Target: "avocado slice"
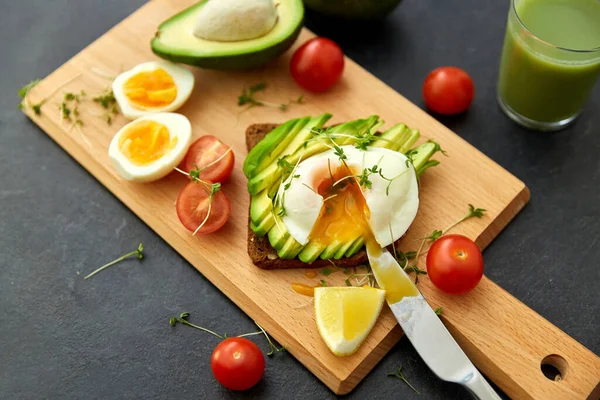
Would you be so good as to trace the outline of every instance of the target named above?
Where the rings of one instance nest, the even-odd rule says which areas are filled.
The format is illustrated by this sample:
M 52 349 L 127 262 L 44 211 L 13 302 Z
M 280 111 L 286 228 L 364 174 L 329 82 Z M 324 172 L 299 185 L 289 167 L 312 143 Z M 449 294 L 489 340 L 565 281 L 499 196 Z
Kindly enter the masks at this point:
M 325 260 L 334 258 L 334 257 L 337 252 L 344 244 L 344 243 L 338 240 L 335 240 L 327 246 L 323 251 L 320 256 L 320 258 Z
M 252 222 L 250 223 L 250 227 L 255 234 L 260 237 L 264 236 L 270 230 L 274 227 L 275 223 L 274 217 L 272 212 L 269 212 L 263 220 L 257 225 Z
M 273 164 L 276 158 L 286 147 L 308 121 L 311 117 L 305 117 L 291 120 L 278 126 L 266 135 L 249 153 L 244 162 L 243 171 L 247 178 L 251 178 L 271 164 Z
M 439 164 L 439 161 L 430 159 L 437 150 L 435 142 L 427 142 L 422 144 L 411 150 L 410 158 L 416 171 L 418 176 L 419 176 L 428 168 Z
M 398 150 L 400 152 L 404 154 L 414 145 L 419 138 L 420 134 L 419 130 L 415 129 L 411 129 L 410 131 L 410 135 L 406 141 L 404 143 Z
M 283 259 L 294 259 L 303 248 L 304 246 L 297 242 L 293 237 L 289 236 L 289 237 L 283 246 L 278 252 L 278 256 Z
M 276 250 L 280 250 L 289 238 L 291 237 L 288 230 L 279 216 L 274 215 L 274 221 L 275 223 L 272 227 L 268 232 L 269 241 L 272 247 Z
M 326 247 L 314 241 L 309 241 L 298 255 L 298 258 L 302 261 L 306 263 L 311 263 L 317 259 Z
M 357 237 L 357 239 L 349 241 L 345 243 L 338 249 L 333 258 L 337 260 L 340 259 L 345 256 L 345 255 L 352 245 L 359 239 Z
M 405 124 L 401 123 L 394 126 L 383 133 L 382 133 L 380 137 L 372 142 L 369 146 L 374 147 L 387 148 L 391 150 L 397 150 L 403 144 L 406 139 L 410 135 L 410 131 Z
M 361 237 L 355 241 L 347 251 L 345 255 L 346 257 L 350 257 L 358 252 L 364 245 L 364 239 Z
M 161 23 L 155 36 L 151 42 L 152 51 L 160 57 L 175 62 L 213 69 L 224 70 L 240 70 L 254 68 L 265 64 L 285 52 L 294 42 L 298 36 L 303 25 L 304 9 L 302 0 L 277 0 L 278 19 L 274 27 L 266 34 L 254 39 L 227 42 L 202 39 L 193 34 L 196 21 L 204 6 L 210 1 L 220 0 L 202 0 Z
M 267 195 L 267 191 L 263 191 L 256 195 L 251 197 L 250 213 L 251 222 L 258 226 L 266 216 L 270 215 L 273 208 L 273 204 L 271 199 Z

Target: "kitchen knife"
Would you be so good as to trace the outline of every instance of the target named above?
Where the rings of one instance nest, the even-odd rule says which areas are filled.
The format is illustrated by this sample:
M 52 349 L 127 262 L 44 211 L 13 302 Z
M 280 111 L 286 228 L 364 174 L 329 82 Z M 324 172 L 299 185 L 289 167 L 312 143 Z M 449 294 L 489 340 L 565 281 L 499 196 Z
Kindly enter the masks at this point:
M 370 264 L 376 279 L 380 287 L 386 290 L 386 300 L 393 313 L 406 335 L 428 367 L 442 380 L 457 383 L 467 388 L 475 398 L 484 400 L 493 399 L 501 399 L 481 374 L 474 366 L 456 342 L 407 274 L 392 255 L 386 249 L 382 249 L 374 241 L 372 245 L 367 244 L 367 252 Z

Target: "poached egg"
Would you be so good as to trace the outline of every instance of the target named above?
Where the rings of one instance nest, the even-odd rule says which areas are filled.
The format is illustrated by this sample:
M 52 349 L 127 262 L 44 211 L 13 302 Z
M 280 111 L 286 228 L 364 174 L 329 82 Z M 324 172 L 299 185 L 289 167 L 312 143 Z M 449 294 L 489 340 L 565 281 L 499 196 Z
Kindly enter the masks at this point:
M 416 216 L 419 204 L 417 178 L 414 168 L 406 156 L 398 152 L 383 148 L 369 147 L 365 150 L 360 150 L 350 145 L 340 147 L 346 157 L 343 161 L 332 150 L 313 156 L 298 163 L 286 181 L 280 186 L 278 194 L 285 210 L 285 214 L 282 220 L 292 237 L 303 246 L 311 240 L 325 246 L 338 241 L 346 243 L 360 237 L 367 238 L 373 237 L 381 247 L 389 246 L 406 232 Z

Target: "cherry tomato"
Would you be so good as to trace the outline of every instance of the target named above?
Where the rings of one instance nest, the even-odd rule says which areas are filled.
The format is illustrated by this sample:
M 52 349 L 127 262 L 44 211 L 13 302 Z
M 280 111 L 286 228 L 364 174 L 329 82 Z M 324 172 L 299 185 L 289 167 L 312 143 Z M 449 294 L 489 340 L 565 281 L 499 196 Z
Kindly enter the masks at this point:
M 234 337 L 223 340 L 214 350 L 211 359 L 211 367 L 214 375 L 218 382 L 227 388 L 233 390 L 246 390 L 257 384 L 263 376 L 265 367 L 265 360 L 263 354 L 256 344 L 245 338 Z
M 477 286 L 482 277 L 484 265 L 481 252 L 476 244 L 469 238 L 461 235 L 451 234 L 442 237 L 434 242 L 427 255 L 427 274 L 435 286 L 444 292 L 450 294 L 464 294 L 470 291 Z
M 469 107 L 474 99 L 475 91 L 474 84 L 470 76 L 463 70 L 459 68 L 447 66 L 438 68 L 431 72 L 425 80 L 423 87 L 423 94 L 427 107 L 433 111 L 440 114 L 449 115 L 457 114 L 466 111 Z
M 178 217 L 185 228 L 193 232 L 202 224 L 206 217 L 209 207 L 209 203 L 210 187 L 202 183 L 190 182 L 183 188 L 178 197 L 176 203 L 176 209 Z M 221 228 L 228 220 L 230 213 L 230 202 L 222 191 L 218 191 L 214 196 L 210 208 L 210 215 L 202 227 L 198 230 L 197 234 L 206 234 L 211 233 Z
M 197 166 L 200 169 L 214 162 L 214 164 L 201 171 L 200 179 L 216 182 L 222 182 L 228 179 L 233 171 L 235 158 L 233 151 L 230 151 L 230 147 L 214 136 L 210 135 L 206 135 L 201 137 L 193 143 L 191 145 L 182 163 L 181 167 L 184 171 L 189 172 Z
M 314 92 L 322 92 L 332 87 L 341 77 L 344 67 L 344 55 L 341 49 L 336 43 L 329 39 L 321 37 L 317 37 L 309 40 L 296 50 L 293 55 L 290 62 L 290 72 L 295 81 L 302 87 L 307 90 Z

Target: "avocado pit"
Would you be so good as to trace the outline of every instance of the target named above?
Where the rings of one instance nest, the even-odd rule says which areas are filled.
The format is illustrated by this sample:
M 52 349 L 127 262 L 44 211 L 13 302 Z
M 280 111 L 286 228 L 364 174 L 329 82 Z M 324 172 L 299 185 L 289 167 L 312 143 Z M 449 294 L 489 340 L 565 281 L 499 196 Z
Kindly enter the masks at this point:
M 273 29 L 277 21 L 277 8 L 272 0 L 209 0 L 197 17 L 193 32 L 196 37 L 211 41 L 232 42 L 256 39 L 265 35 Z

